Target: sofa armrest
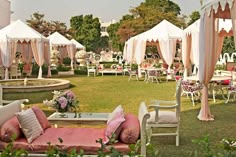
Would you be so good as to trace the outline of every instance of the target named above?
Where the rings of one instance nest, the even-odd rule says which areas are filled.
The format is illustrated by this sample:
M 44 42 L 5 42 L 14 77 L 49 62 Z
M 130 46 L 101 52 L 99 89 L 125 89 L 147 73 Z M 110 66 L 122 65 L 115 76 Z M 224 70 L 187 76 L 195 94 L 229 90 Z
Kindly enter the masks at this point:
M 16 100 L 4 106 L 1 106 L 0 109 L 0 126 L 7 120 L 15 115 L 16 112 L 20 112 L 22 107 L 21 106 L 22 103 L 30 101 L 27 99 L 22 99 L 20 100 Z

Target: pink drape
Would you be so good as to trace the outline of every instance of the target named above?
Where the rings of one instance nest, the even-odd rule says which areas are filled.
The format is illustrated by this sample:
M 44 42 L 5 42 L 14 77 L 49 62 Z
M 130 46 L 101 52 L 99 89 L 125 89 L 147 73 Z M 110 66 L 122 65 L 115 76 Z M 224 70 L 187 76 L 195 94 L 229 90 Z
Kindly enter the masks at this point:
M 73 64 L 75 53 L 75 51 L 76 49 L 74 44 L 70 45 L 67 45 L 66 47 L 68 54 L 68 55 L 71 60 L 71 68 L 73 71 L 74 67 L 73 69 Z
M 203 30 L 202 30 L 204 34 L 203 35 L 200 39 L 200 46 L 204 46 L 202 51 L 200 56 L 199 54 L 200 59 L 199 72 L 199 78 L 200 82 L 204 85 L 202 92 L 202 100 L 200 114 L 199 112 L 198 119 L 206 121 L 210 120 L 214 120 L 214 118 L 210 111 L 210 109 L 208 103 L 208 84 L 211 79 L 213 76 L 216 63 L 220 55 L 222 49 L 223 43 L 223 37 L 219 37 L 218 32 L 218 19 L 215 19 L 213 14 L 213 10 L 211 10 L 211 12 L 209 16 L 205 12 L 203 19 L 204 21 Z
M 44 45 L 44 54 L 45 62 L 48 66 L 48 70 L 47 77 L 51 77 L 51 69 L 50 67 L 51 63 L 51 59 L 50 61 L 51 56 L 49 48 L 50 48 L 49 45 L 49 43 L 45 42 Z
M 163 57 L 160 47 L 159 42 L 156 43 L 156 44 L 158 52 L 158 53 L 160 57 L 163 61 L 163 62 L 167 63 L 166 62 Z
M 38 76 L 38 78 L 42 78 L 42 66 L 44 63 L 44 41 L 31 40 L 31 44 L 32 50 L 34 57 L 36 63 L 40 66 Z
M 236 0 L 234 0 L 234 2 L 231 9 L 231 16 L 233 30 L 234 38 L 235 49 L 236 47 Z
M 25 64 L 30 64 L 32 61 L 32 57 L 33 55 L 31 45 L 28 43 L 22 42 L 24 43 L 18 43 L 20 47 L 20 51 L 22 55 L 23 62 L 27 63 Z
M 190 54 L 191 54 L 191 50 L 192 40 L 191 35 L 187 34 L 185 34 L 182 41 L 182 59 L 185 70 L 184 75 L 184 77 L 187 77 L 187 69 L 189 69 L 191 65 Z

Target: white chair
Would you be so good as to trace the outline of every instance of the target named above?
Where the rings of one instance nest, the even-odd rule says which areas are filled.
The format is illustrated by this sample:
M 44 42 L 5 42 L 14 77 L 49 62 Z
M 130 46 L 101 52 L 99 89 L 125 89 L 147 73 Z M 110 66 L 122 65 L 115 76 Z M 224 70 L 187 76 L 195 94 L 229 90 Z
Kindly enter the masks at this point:
M 124 65 L 124 67 L 122 72 L 123 76 L 125 76 L 127 72 L 129 75 L 129 69 L 130 71 L 131 67 L 130 65 Z
M 227 101 L 226 99 L 225 103 L 228 103 L 231 95 L 233 94 L 234 96 L 234 100 L 235 98 L 236 94 L 235 96 L 236 92 L 236 85 L 233 84 L 233 82 L 232 80 L 227 88 Z
M 21 77 L 21 73 L 20 70 L 19 70 L 17 65 L 11 65 L 10 70 L 10 77 L 11 79 L 16 78 L 16 79 Z
M 129 77 L 128 81 L 130 81 L 132 77 L 135 77 L 138 82 L 138 74 L 137 70 L 131 70 L 131 69 L 127 72 L 129 72 Z
M 194 96 L 198 96 L 200 101 L 200 92 L 202 88 L 201 84 L 197 83 L 192 84 L 190 81 L 186 80 L 182 80 L 181 82 L 182 90 L 182 95 L 185 94 L 187 95 L 187 98 L 190 93 L 191 97 L 191 98 L 193 106 L 195 106 L 194 97 Z
M 3 79 L 4 79 L 5 75 L 5 71 L 3 66 L 1 64 L 0 69 L 0 78 Z
M 147 69 L 147 74 L 146 83 L 147 83 L 151 80 L 153 83 L 154 81 L 155 80 L 158 84 L 160 80 L 158 78 L 160 75 L 159 71 L 158 71 L 155 69 Z
M 88 64 L 87 69 L 87 74 L 89 78 L 90 74 L 93 74 L 95 78 L 96 72 L 96 67 L 94 66 L 89 66 Z
M 148 109 L 154 109 L 154 111 L 149 112 L 150 114 L 150 119 L 147 119 L 147 124 L 146 124 L 148 139 L 149 142 L 151 142 L 151 137 L 156 136 L 175 136 L 176 138 L 176 146 L 179 146 L 179 132 L 180 118 L 181 104 L 180 100 L 181 92 L 181 81 L 183 80 L 179 80 L 176 84 L 176 100 L 174 101 L 154 100 L 151 101 L 151 105 L 148 106 Z M 167 133 L 165 129 L 164 130 L 162 129 L 167 127 L 169 131 Z M 156 127 L 157 131 L 158 132 L 154 132 Z M 172 129 L 173 130 L 169 130 L 171 127 Z

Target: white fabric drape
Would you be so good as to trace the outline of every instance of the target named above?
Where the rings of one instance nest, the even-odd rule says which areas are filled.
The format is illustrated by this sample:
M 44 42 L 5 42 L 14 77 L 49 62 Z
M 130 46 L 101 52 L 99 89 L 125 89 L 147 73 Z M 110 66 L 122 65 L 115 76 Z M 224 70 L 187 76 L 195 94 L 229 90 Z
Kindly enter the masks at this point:
M 199 120 L 209 121 L 210 120 L 214 120 L 214 116 L 211 114 L 210 109 L 208 103 L 208 84 L 212 77 L 214 73 L 214 69 L 221 52 L 223 44 L 223 37 L 218 35 L 219 19 L 215 20 L 214 15 L 212 10 L 209 16 L 206 13 L 201 16 L 200 27 L 200 36 L 199 40 L 200 44 L 200 50 L 201 54 L 199 55 L 199 59 L 201 62 L 199 65 L 199 80 L 204 86 L 202 92 L 202 98 L 201 109 L 198 116 Z
M 231 13 L 232 26 L 233 28 L 234 40 L 235 50 L 236 48 L 236 0 L 234 0 L 234 2 L 230 11 Z
M 136 47 L 135 56 L 135 60 L 138 65 L 138 76 L 141 77 L 141 74 L 140 65 L 144 60 L 145 53 L 146 49 L 146 41 L 140 40 L 138 40 Z
M 38 79 L 41 79 L 42 77 L 42 66 L 44 63 L 44 44 L 42 40 L 36 41 L 38 40 L 31 40 L 31 44 L 32 50 L 34 57 L 34 58 L 36 62 L 39 65 L 40 69 L 39 67 Z
M 5 68 L 5 79 L 9 79 L 9 69 L 13 61 L 13 60 L 15 57 L 16 52 L 17 44 L 15 40 L 8 39 L 5 41 L 1 41 L 0 43 L 1 55 L 2 63 Z
M 74 45 L 67 45 L 66 47 L 68 54 L 68 55 L 71 60 L 71 70 L 74 70 L 73 66 L 73 62 L 75 54 L 75 53 L 74 49 L 75 51 Z
M 168 65 L 168 71 L 170 74 L 170 69 L 173 62 L 176 51 L 176 41 L 178 40 L 174 39 L 169 39 L 167 40 L 159 40 L 160 50 L 161 48 L 162 55 L 165 61 Z

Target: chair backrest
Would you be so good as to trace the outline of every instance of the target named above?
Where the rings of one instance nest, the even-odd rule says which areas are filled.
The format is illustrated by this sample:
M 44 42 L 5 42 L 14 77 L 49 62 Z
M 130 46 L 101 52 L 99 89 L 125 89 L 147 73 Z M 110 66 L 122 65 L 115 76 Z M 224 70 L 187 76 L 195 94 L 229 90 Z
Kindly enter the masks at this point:
M 18 66 L 16 65 L 11 65 L 11 66 L 10 70 L 11 74 L 17 74 L 17 72 Z
M 179 111 L 177 113 L 179 114 L 181 110 L 181 95 L 182 85 L 181 84 L 183 80 L 181 79 L 177 81 L 176 84 L 176 103 L 178 106 L 177 110 Z

